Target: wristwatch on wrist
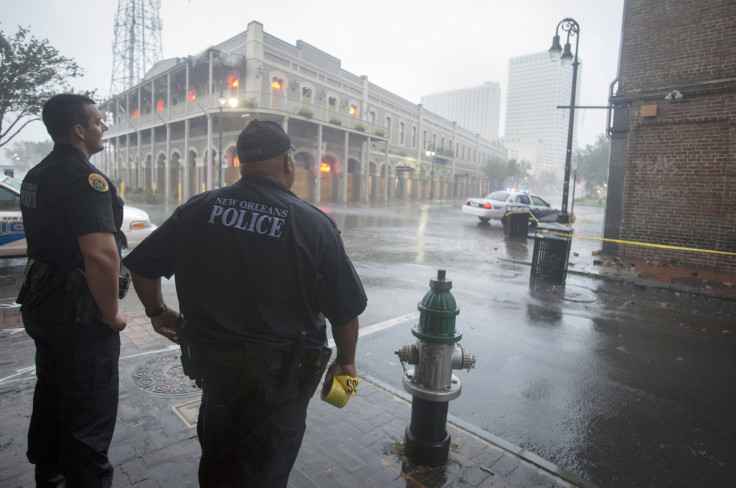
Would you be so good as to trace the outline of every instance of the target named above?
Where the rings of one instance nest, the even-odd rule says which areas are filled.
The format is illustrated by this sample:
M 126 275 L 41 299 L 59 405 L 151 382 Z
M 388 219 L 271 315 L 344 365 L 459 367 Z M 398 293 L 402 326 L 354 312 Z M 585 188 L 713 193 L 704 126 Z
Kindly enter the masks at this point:
M 162 302 L 162 305 L 158 308 L 152 311 L 150 311 L 146 310 L 145 313 L 147 317 L 152 318 L 158 317 L 168 310 L 168 308 L 166 304 Z

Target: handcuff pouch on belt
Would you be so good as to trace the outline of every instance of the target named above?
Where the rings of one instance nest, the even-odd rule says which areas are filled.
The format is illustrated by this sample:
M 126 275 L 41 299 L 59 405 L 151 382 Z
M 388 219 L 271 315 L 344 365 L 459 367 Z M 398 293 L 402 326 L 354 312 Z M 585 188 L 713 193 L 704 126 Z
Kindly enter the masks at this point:
M 300 388 L 304 395 L 311 397 L 319 386 L 322 378 L 328 365 L 332 352 L 331 348 L 324 346 L 319 348 L 307 350 L 302 355 L 302 372 L 300 380 Z

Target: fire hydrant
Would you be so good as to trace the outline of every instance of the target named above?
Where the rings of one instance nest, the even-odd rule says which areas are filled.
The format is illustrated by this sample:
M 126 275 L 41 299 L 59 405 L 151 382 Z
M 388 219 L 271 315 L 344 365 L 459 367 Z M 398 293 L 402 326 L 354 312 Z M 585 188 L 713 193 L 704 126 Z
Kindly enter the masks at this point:
M 430 289 L 418 305 L 420 313 L 419 323 L 412 327 L 412 333 L 417 339 L 416 344 L 403 346 L 396 352 L 402 364 L 416 365 L 415 369 L 406 370 L 402 382 L 405 390 L 412 395 L 412 408 L 410 424 L 405 433 L 405 454 L 410 462 L 435 468 L 443 466 L 448 462 L 450 437 L 446 429 L 448 403 L 460 395 L 462 386 L 460 380 L 452 373 L 452 369 L 472 369 L 475 365 L 475 357 L 465 351 L 458 343 L 463 335 L 455 330 L 455 318 L 460 312 L 450 291 L 453 282 L 445 279 L 446 270 L 438 270 L 437 279 L 430 279 Z

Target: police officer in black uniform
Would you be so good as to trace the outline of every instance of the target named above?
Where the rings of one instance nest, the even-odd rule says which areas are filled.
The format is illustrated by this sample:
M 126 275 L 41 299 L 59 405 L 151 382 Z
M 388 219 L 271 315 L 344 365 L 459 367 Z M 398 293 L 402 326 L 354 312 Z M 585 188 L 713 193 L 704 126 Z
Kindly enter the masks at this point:
M 107 455 L 115 424 L 118 401 L 118 361 L 120 350 L 119 331 L 126 327 L 127 316 L 118 308 L 121 235 L 123 205 L 113 184 L 89 160 L 91 155 L 103 149 L 102 135 L 107 128 L 93 100 L 80 95 L 62 94 L 48 100 L 42 109 L 42 119 L 55 144 L 52 152 L 26 174 L 21 187 L 21 204 L 29 262 L 19 298 L 25 328 L 36 344 L 36 385 L 28 437 L 28 460 L 35 464 L 36 486 L 110 487 L 114 470 Z
M 303 438 L 307 406 L 329 361 L 325 317 L 330 321 L 337 350 L 336 357 L 327 370 L 327 379 L 339 375 L 356 376 L 354 361 L 358 330 L 358 316 L 366 307 L 366 297 L 358 275 L 345 252 L 338 228 L 332 219 L 291 192 L 296 173 L 290 153 L 294 148 L 287 134 L 276 122 L 253 120 L 238 137 L 237 148 L 242 178 L 233 185 L 194 196 L 125 258 L 124 263 L 131 270 L 134 286 L 156 331 L 176 342 L 181 341 L 185 371 L 203 386 L 197 433 L 203 450 L 198 477 L 202 487 L 244 486 L 263 487 L 285 487 Z M 160 278 L 176 275 L 176 287 L 183 319 L 174 324 L 180 314 L 163 303 Z

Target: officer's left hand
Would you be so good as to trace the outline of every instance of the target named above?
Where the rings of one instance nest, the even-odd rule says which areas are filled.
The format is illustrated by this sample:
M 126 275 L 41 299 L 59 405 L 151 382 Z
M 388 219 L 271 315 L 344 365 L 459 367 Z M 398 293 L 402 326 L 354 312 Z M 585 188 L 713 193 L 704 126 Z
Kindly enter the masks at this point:
M 118 310 L 117 314 L 112 320 L 103 321 L 107 326 L 116 331 L 121 331 L 126 328 L 128 318 L 126 312 L 122 310 Z
M 325 384 L 329 383 L 335 376 L 341 376 L 346 375 L 352 377 L 357 377 L 355 365 L 354 363 L 344 364 L 337 360 L 336 358 L 330 365 L 325 376 Z
M 176 322 L 180 315 L 179 311 L 169 308 L 160 316 L 152 318 L 151 320 L 154 331 L 175 343 L 179 344 L 175 329 Z

